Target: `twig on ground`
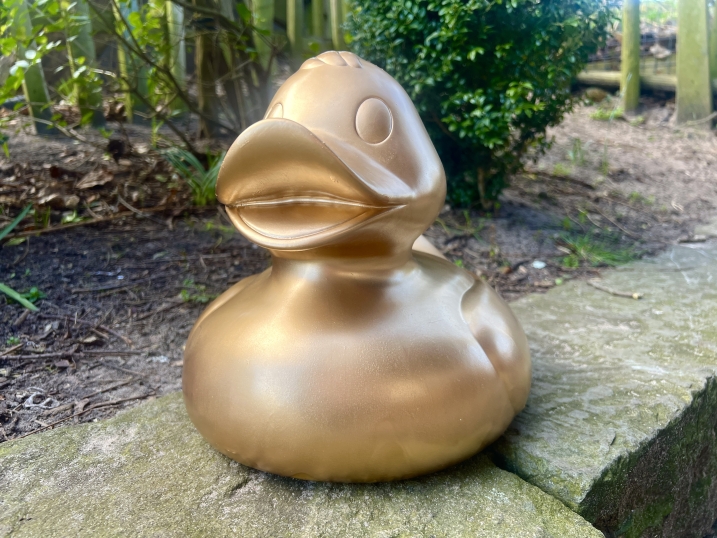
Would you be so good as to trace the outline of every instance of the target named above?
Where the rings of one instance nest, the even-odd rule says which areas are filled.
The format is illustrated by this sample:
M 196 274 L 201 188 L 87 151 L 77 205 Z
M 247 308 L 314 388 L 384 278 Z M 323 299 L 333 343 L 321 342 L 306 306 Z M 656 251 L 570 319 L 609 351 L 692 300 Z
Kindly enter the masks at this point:
M 191 256 L 174 257 L 170 257 L 154 259 L 144 260 L 142 264 L 155 263 L 185 262 L 190 261 L 197 261 L 201 258 L 205 260 L 223 258 L 230 258 L 234 256 L 230 253 L 221 253 L 219 254 L 207 254 Z M 128 267 L 127 265 L 122 267 Z M 136 267 L 134 266 L 128 266 L 131 267 Z
M 132 355 L 140 354 L 143 352 L 137 352 L 117 350 L 96 350 L 76 351 L 75 348 L 60 352 L 55 352 L 34 354 L 12 355 L 0 355 L 0 357 L 4 359 L 23 360 L 33 360 L 69 357 L 71 356 L 79 358 L 88 355 L 115 356 Z
M 548 179 L 556 180 L 564 182 L 576 184 L 581 186 L 590 190 L 595 190 L 595 186 L 591 184 L 581 180 L 575 178 L 570 176 L 563 176 L 552 174 L 548 172 L 544 171 L 530 169 L 526 169 L 526 172 L 532 174 Z
M 14 266 L 21 262 L 22 261 L 26 258 L 29 252 L 30 238 L 28 237 L 25 242 L 25 248 L 22 254 L 18 255 L 12 263 L 11 265 Z
M 13 327 L 17 327 L 23 323 L 26 319 L 31 311 L 28 309 L 26 309 L 13 321 L 12 325 Z
M 76 227 L 101 223 L 132 216 L 132 212 L 128 211 L 102 217 L 50 227 L 24 231 L 8 234 L 8 238 L 31 236 L 65 230 Z M 170 208 L 165 205 L 142 210 L 143 213 L 151 213 L 162 212 Z
M 44 360 L 54 358 L 61 358 L 76 355 L 76 353 L 69 351 L 62 352 L 58 352 L 46 353 L 34 354 L 12 355 L 3 356 L 2 358 L 6 360 Z
M 54 426 L 71 419 L 87 413 L 93 410 L 110 406 L 118 405 L 125 402 L 145 398 L 154 394 L 154 391 L 143 395 L 105 402 L 99 403 L 88 408 L 63 418 L 17 437 L 16 437 L 11 440 L 17 440 L 45 430 L 54 427 Z
M 81 353 L 89 355 L 117 356 L 130 355 L 140 355 L 145 352 L 138 350 L 101 350 L 83 350 Z
M 587 284 L 596 289 L 610 294 L 619 297 L 629 298 L 637 300 L 641 299 L 644 295 L 642 293 L 634 292 L 623 292 L 612 289 L 602 285 L 598 282 L 594 280 L 588 280 Z
M 145 283 L 151 280 L 161 277 L 163 275 L 153 275 L 145 278 L 123 283 L 110 285 L 87 288 L 77 288 L 71 289 L 71 293 L 75 294 L 80 293 L 89 293 L 107 291 L 113 291 L 128 288 L 138 284 Z
M 13 346 L 0 352 L 0 357 L 2 357 L 11 353 L 23 347 L 25 343 L 20 343 L 18 344 Z
M 125 368 L 121 366 L 106 362 L 107 361 L 101 361 L 101 365 L 121 371 L 138 377 L 147 378 L 148 375 L 133 371 Z
M 609 217 L 605 214 L 598 208 L 595 205 L 593 208 L 602 216 L 609 222 L 625 233 L 627 235 L 635 239 L 640 239 L 641 237 L 637 234 L 628 230 Z
M 172 303 L 171 303 L 155 310 L 141 315 L 136 318 L 136 321 L 140 321 L 146 319 L 155 315 L 169 310 L 187 303 L 184 301 L 177 301 Z
M 106 402 L 100 402 L 90 407 L 88 411 L 101 408 L 118 405 L 125 402 L 134 400 L 141 399 L 154 395 L 156 393 L 153 389 L 152 391 L 146 394 L 141 395 L 137 396 L 113 400 Z
M 586 213 L 586 216 L 589 221 L 595 226 L 600 229 L 602 229 L 602 226 L 593 220 L 589 213 Z
M 137 209 L 132 206 L 127 202 L 118 194 L 117 196 L 119 203 L 132 212 L 137 215 L 144 218 L 148 218 L 150 220 L 164 226 L 165 222 L 159 219 L 152 217 L 149 213 L 145 213 L 145 212 Z
M 682 126 L 694 126 L 703 124 L 708 122 L 716 118 L 717 118 L 717 112 L 714 112 L 709 115 L 703 118 L 696 120 L 687 121 L 682 124 Z
M 103 325 L 96 324 L 91 322 L 75 319 L 67 315 L 59 315 L 43 314 L 39 314 L 40 318 L 49 319 L 64 320 L 71 322 L 75 324 L 79 324 L 96 328 L 103 330 L 107 332 L 124 341 L 127 345 L 131 345 L 134 343 L 129 338 Z
M 77 354 L 77 344 L 68 350 L 57 352 L 44 353 L 34 354 L 12 355 L 6 355 L 2 357 L 8 361 L 9 359 L 16 360 L 43 360 L 53 358 L 59 358 L 71 356 Z
M 126 385 L 130 383 L 136 379 L 134 377 L 124 381 L 94 392 L 81 398 L 81 400 L 88 399 L 95 396 L 115 389 Z

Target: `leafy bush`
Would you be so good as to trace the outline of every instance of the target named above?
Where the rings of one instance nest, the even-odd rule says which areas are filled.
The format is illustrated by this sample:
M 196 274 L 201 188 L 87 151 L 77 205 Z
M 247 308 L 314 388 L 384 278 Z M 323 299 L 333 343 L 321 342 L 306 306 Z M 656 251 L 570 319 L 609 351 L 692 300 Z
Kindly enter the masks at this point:
M 546 128 L 559 122 L 575 101 L 571 93 L 571 82 L 587 61 L 588 55 L 603 43 L 613 12 L 608 0 L 357 0 L 346 25 L 353 36 L 352 48 L 359 55 L 384 68 L 402 84 L 412 98 L 441 157 L 448 177 L 450 201 L 467 206 L 479 201 L 487 208 L 505 185 L 508 176 L 521 168 L 521 159 L 531 146 L 543 151 L 547 145 Z

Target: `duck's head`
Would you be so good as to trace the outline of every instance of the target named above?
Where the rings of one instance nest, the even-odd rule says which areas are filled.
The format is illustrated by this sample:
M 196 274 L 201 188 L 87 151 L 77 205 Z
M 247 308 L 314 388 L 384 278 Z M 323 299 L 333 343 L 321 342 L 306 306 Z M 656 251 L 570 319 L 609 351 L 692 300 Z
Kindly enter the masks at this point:
M 331 51 L 308 60 L 280 88 L 271 103 L 265 118 L 243 132 L 228 151 L 217 181 L 217 198 L 225 205 L 233 222 L 246 237 L 278 254 L 321 250 L 334 256 L 352 252 L 374 255 L 408 252 L 414 240 L 433 222 L 445 200 L 445 177 L 442 165 L 416 110 L 403 88 L 383 70 L 351 53 Z

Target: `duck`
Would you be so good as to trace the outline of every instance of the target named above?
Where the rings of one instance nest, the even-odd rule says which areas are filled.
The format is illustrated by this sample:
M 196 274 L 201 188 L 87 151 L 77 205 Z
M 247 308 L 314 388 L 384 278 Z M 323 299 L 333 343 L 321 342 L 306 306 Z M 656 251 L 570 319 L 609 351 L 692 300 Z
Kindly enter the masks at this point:
M 531 380 L 530 352 L 523 329 L 507 304 L 484 281 L 445 259 L 423 236 L 445 204 L 446 182 L 442 163 L 411 100 L 401 85 L 382 69 L 347 51 L 329 51 L 308 60 L 277 90 L 263 119 L 243 131 L 227 152 L 217 180 L 216 194 L 236 228 L 249 240 L 270 251 L 272 265 L 262 273 L 241 280 L 213 301 L 198 318 L 186 342 L 182 384 L 188 417 L 211 446 L 235 461 L 258 470 L 303 480 L 338 482 L 380 482 L 405 479 L 437 471 L 469 458 L 497 439 L 526 404 Z

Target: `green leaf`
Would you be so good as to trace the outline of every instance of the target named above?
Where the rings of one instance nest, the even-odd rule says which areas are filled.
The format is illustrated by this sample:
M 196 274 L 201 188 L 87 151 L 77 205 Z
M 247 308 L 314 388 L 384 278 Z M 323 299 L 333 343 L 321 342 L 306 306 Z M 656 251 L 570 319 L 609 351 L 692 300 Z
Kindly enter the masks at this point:
M 0 241 L 11 232 L 24 218 L 30 210 L 32 208 L 32 204 L 30 204 L 25 207 L 17 217 L 7 226 L 0 231 Z
M 236 2 L 236 8 L 239 15 L 243 21 L 248 22 L 251 20 L 251 12 L 243 2 Z
M 38 311 L 38 308 L 25 298 L 17 292 L 11 288 L 0 282 L 0 291 L 29 310 L 34 311 Z
M 127 19 L 129 23 L 133 28 L 133 29 L 141 26 L 143 22 L 140 13 L 136 12 L 131 12 L 127 17 Z

